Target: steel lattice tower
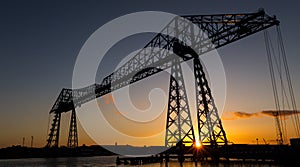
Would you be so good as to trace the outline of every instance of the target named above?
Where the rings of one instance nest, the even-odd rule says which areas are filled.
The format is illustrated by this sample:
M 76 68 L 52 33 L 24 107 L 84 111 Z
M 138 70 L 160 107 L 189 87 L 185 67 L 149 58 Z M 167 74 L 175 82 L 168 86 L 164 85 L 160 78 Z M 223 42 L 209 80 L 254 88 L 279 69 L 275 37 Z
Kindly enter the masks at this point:
M 67 146 L 70 148 L 74 148 L 78 147 L 78 137 L 77 130 L 76 115 L 75 109 L 73 109 L 71 115 L 70 126 L 69 131 L 68 142 Z
M 61 114 L 62 113 L 59 112 L 55 113 L 53 121 L 51 125 L 51 127 L 46 147 L 58 147 L 59 138 L 60 132 L 60 126 Z
M 169 147 L 174 146 L 179 142 L 192 144 L 195 140 L 194 131 L 189 107 L 188 102 L 182 71 L 179 59 L 179 57 L 173 59 L 171 69 L 170 83 L 169 90 L 169 96 L 167 116 L 166 130 L 165 141 L 165 146 Z
M 198 131 L 201 143 L 207 143 L 213 146 L 223 144 L 227 145 L 227 140 L 225 132 L 222 125 L 221 120 L 218 114 L 218 111 L 213 99 L 211 91 L 198 55 L 191 47 L 185 45 L 177 40 L 174 43 L 173 48 L 173 52 L 179 56 L 178 58 L 173 58 L 179 62 L 179 58 L 185 58 L 186 55 L 191 55 L 193 58 L 194 72 L 196 92 L 196 107 L 197 115 Z M 170 93 L 171 95 L 173 85 L 172 79 L 179 76 L 175 75 L 178 73 L 180 77 L 178 82 L 183 82 L 182 72 L 181 68 L 177 67 L 176 64 L 177 62 L 173 61 L 173 65 L 171 68 L 171 72 Z M 186 99 L 185 102 L 188 103 L 186 93 L 182 94 L 175 94 L 179 95 L 178 99 Z M 167 126 L 171 123 L 175 120 L 169 118 L 170 106 L 168 109 Z M 179 121 L 176 129 L 172 131 L 180 132 L 182 128 Z M 185 92 L 184 83 L 183 86 L 179 88 L 176 84 L 178 91 Z M 173 104 L 170 103 L 174 102 L 174 97 L 169 96 L 169 106 Z M 180 141 L 182 136 L 172 133 L 171 134 L 175 136 L 180 138 L 176 141 Z M 176 103 L 181 105 L 181 102 L 177 100 Z M 193 128 L 192 123 L 189 127 Z M 170 144 L 166 144 L 166 146 L 170 146 Z M 192 131 L 193 135 L 195 133 Z
M 202 66 L 198 57 L 193 58 L 194 65 L 194 69 L 196 92 L 197 119 L 198 121 L 198 129 L 200 140 L 200 142 L 204 143 L 208 143 L 213 146 L 216 146 L 220 144 L 224 144 L 227 145 L 227 140 L 225 132 L 222 125 L 221 120 L 218 114 L 218 111 L 213 99 L 210 87 L 209 86 Z

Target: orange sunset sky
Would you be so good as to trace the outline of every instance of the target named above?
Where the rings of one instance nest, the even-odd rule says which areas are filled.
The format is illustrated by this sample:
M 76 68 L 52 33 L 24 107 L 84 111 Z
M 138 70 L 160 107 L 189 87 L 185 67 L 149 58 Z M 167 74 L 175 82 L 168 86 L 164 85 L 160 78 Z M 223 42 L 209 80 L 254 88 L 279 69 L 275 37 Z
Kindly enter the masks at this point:
M 108 2 L 99 1 L 65 2 L 40 1 L 1 2 L 0 7 L 1 18 L 0 43 L 0 73 L 1 79 L 0 94 L 0 148 L 16 145 L 21 145 L 25 137 L 25 146 L 29 146 L 33 135 L 33 147 L 41 147 L 45 146 L 53 116 L 48 114 L 62 88 L 72 88 L 72 76 L 77 56 L 86 40 L 100 27 L 109 21 L 132 12 L 143 11 L 162 11 L 180 15 L 234 13 L 244 13 L 255 12 L 260 8 L 264 8 L 267 14 L 276 16 L 279 20 L 286 51 L 289 68 L 297 106 L 300 106 L 299 46 L 300 32 L 300 20 L 297 14 L 299 6 L 298 1 L 265 1 L 257 0 L 233 2 L 221 2 L 216 0 L 185 2 L 177 0 L 173 1 L 155 1 L 148 3 L 141 1 L 125 4 L 113 0 Z M 212 91 L 228 140 L 233 143 L 257 144 L 276 143 L 276 129 L 274 117 L 268 111 L 275 110 L 274 100 L 265 47 L 263 32 L 258 32 L 248 37 L 222 47 L 217 50 L 223 65 L 226 78 L 224 86 L 226 97 L 220 97 L 212 86 Z M 169 76 L 165 71 L 135 84 L 98 99 L 97 107 L 90 102 L 76 109 L 78 126 L 79 145 L 106 144 L 104 145 L 125 144 L 142 146 L 159 145 L 164 145 L 164 132 L 166 124 L 166 109 L 168 93 Z M 99 67 L 96 82 L 101 82 L 106 75 L 110 74 L 122 59 L 133 51 L 142 48 L 155 34 L 138 34 L 122 41 L 107 53 L 104 64 Z M 196 134 L 198 134 L 195 117 L 195 103 L 193 74 L 189 73 L 184 75 L 190 108 Z M 70 112 L 62 114 L 61 126 L 60 145 L 67 145 Z M 279 119 L 286 131 L 286 145 L 290 138 L 296 137 L 291 115 L 287 114 L 285 118 Z M 272 39 L 276 37 L 275 27 L 271 27 L 269 31 Z M 134 105 L 129 105 L 127 97 L 130 101 Z

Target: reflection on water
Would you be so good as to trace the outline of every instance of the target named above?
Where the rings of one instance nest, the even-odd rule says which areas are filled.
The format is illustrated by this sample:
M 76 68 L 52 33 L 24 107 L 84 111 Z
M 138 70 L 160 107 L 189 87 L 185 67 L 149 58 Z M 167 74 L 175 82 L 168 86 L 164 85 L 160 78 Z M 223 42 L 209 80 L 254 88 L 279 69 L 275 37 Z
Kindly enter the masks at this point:
M 97 156 L 93 157 L 76 157 L 56 158 L 42 158 L 22 159 L 10 159 L 0 160 L 0 167 L 8 167 L 25 166 L 32 167 L 30 166 L 41 167 L 87 167 L 91 166 L 95 167 L 114 166 L 115 166 L 115 158 L 117 157 L 110 156 L 104 157 L 106 156 L 101 156 L 95 157 Z
M 33 167 L 31 166 L 38 167 L 133 167 L 130 165 L 115 165 L 116 156 L 96 156 L 94 157 L 78 157 L 56 158 L 42 158 L 20 159 L 8 159 L 0 160 L 0 167 Z M 188 167 L 270 167 L 272 166 L 277 167 L 281 166 L 275 165 L 258 163 L 252 162 L 253 163 L 232 162 L 228 164 L 221 163 L 217 164 L 206 162 L 199 163 L 191 162 L 184 162 L 181 166 L 177 161 L 172 161 L 168 163 L 168 167 L 181 167 L 179 166 Z M 155 163 L 157 164 L 152 164 L 140 165 L 138 166 L 149 167 L 165 167 L 165 164 Z

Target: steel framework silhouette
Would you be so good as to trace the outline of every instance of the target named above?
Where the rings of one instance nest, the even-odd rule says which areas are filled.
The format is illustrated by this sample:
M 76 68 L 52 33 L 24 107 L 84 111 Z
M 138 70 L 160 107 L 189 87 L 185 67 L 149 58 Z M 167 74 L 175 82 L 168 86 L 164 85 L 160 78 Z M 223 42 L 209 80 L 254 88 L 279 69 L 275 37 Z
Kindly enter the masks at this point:
M 81 89 L 62 89 L 49 114 L 54 114 L 46 147 L 59 147 L 60 122 L 62 113 L 72 111 L 68 144 L 69 147 L 77 147 L 78 143 L 75 108 L 87 102 L 121 88 L 134 83 L 164 70 L 171 68 L 168 107 L 166 127 L 165 145 L 170 147 L 179 142 L 190 143 L 195 142 L 195 136 L 183 78 L 183 74 L 181 68 L 181 63 L 193 59 L 196 90 L 198 132 L 200 137 L 200 141 L 204 144 L 209 144 L 214 146 L 227 144 L 227 139 L 215 103 L 199 58 L 203 54 L 211 51 L 270 27 L 280 23 L 277 19 L 268 15 L 262 10 L 254 13 L 225 14 L 207 15 L 193 15 L 176 17 L 139 52 L 127 62 L 115 71 L 103 79 L 103 81 Z M 194 26 L 198 26 L 201 31 L 195 31 Z

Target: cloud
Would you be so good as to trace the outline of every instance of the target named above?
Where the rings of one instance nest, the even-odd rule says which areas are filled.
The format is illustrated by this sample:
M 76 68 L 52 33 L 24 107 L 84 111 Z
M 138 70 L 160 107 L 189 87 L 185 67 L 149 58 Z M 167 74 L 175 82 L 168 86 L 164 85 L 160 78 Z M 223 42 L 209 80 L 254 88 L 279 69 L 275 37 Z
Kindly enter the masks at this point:
M 278 116 L 289 116 L 297 114 L 300 114 L 300 111 L 296 110 L 297 111 L 291 110 L 280 110 L 282 111 L 278 112 Z M 273 117 L 275 117 L 276 113 L 277 115 L 276 110 L 265 110 L 260 112 L 261 114 Z
M 254 113 L 240 112 L 236 112 L 232 113 L 235 114 L 233 115 L 239 118 L 249 118 L 254 116 L 258 116 L 259 114 L 258 113 Z
M 244 119 L 256 117 L 266 116 L 275 117 L 276 111 L 277 110 L 262 110 L 264 111 L 254 112 L 252 113 L 240 111 L 224 112 L 222 116 L 222 119 L 225 120 L 229 120 Z M 290 116 L 296 114 L 300 114 L 300 111 L 286 110 L 282 110 L 279 112 L 279 116 L 286 116 L 284 117 Z M 278 117 L 281 118 L 283 117 Z
M 245 119 L 253 117 L 257 117 L 260 115 L 257 113 L 251 113 L 239 111 L 236 111 L 232 112 L 224 112 L 222 118 L 222 119 L 227 120 Z

